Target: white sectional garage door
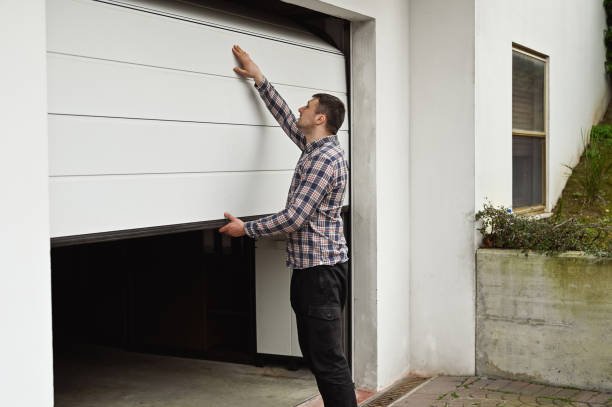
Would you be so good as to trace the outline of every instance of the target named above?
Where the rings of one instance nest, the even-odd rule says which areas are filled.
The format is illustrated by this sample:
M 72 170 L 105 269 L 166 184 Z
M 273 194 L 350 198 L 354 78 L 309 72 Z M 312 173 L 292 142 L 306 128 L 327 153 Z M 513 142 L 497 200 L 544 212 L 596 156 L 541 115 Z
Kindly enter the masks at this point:
M 147 1 L 48 0 L 47 4 L 48 56 L 48 87 L 51 230 L 52 237 L 68 236 L 220 219 L 226 210 L 240 216 L 273 213 L 283 207 L 292 172 L 300 152 L 282 132 L 258 97 L 252 82 L 238 78 L 231 69 L 236 65 L 230 47 L 236 43 L 248 50 L 295 111 L 317 92 L 332 93 L 346 102 L 345 60 L 341 53 L 312 35 L 300 30 L 240 17 L 182 3 Z M 348 125 L 346 121 L 338 136 L 348 155 Z

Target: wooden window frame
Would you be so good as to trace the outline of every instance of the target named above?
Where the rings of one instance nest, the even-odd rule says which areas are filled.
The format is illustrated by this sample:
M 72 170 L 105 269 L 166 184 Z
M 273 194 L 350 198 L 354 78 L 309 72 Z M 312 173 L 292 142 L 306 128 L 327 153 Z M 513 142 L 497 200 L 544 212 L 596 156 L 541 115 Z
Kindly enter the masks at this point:
M 548 181 L 548 173 L 547 169 L 548 165 L 549 124 L 549 57 L 546 55 L 520 45 L 512 43 L 512 53 L 516 52 L 537 60 L 544 62 L 544 131 L 532 131 L 512 128 L 512 139 L 516 136 L 527 137 L 532 137 L 539 138 L 544 140 L 544 145 L 542 151 L 542 192 L 542 201 L 540 204 L 520 207 L 512 207 L 513 212 L 519 214 L 533 214 L 546 212 L 548 195 L 547 191 Z M 515 75 L 513 70 L 512 75 Z

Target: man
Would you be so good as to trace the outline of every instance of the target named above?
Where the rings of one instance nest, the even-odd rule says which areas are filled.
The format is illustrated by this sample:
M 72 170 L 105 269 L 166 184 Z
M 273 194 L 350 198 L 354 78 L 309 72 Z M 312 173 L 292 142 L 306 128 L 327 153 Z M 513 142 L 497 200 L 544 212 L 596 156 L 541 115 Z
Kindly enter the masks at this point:
M 218 231 L 233 237 L 248 236 L 254 239 L 280 233 L 287 235 L 287 266 L 293 269 L 290 292 L 291 304 L 296 315 L 299 344 L 305 360 L 311 368 L 326 407 L 346 406 L 357 407 L 354 389 L 347 361 L 342 350 L 341 327 L 341 314 L 346 300 L 348 269 L 347 245 L 344 237 L 341 210 L 348 177 L 348 169 L 343 150 L 339 144 L 336 134 L 344 119 L 345 109 L 339 98 L 326 94 L 316 94 L 299 110 L 300 116 L 297 121 L 286 103 L 264 76 L 259 68 L 245 51 L 236 45 L 231 49 L 241 65 L 233 70 L 244 78 L 253 78 L 262 99 L 283 130 L 302 151 L 293 176 L 285 208 L 279 213 L 246 223 L 228 213 L 223 214 L 230 221 Z

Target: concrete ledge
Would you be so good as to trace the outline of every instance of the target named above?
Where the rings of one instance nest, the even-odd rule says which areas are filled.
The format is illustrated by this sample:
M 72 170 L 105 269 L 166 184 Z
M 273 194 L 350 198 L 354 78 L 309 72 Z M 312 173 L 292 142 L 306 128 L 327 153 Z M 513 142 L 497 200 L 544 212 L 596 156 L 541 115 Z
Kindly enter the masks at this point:
M 565 253 L 557 256 L 547 256 L 531 252 L 527 254 L 514 250 L 482 249 L 477 252 L 477 293 L 476 366 L 477 374 L 541 382 L 549 384 L 607 391 L 612 389 L 612 259 L 588 256 L 578 252 Z

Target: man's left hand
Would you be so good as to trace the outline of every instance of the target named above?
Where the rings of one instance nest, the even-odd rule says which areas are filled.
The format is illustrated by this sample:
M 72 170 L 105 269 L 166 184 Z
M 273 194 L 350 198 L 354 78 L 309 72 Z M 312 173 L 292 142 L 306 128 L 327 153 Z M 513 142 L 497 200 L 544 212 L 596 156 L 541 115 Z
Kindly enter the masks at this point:
M 219 232 L 228 235 L 232 237 L 240 237 L 245 235 L 244 226 L 244 222 L 238 218 L 237 218 L 226 212 L 224 213 L 224 217 L 229 220 L 229 223 L 219 229 Z

